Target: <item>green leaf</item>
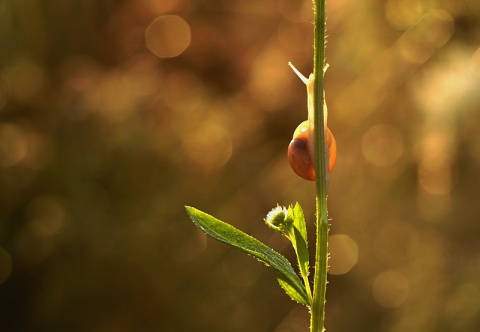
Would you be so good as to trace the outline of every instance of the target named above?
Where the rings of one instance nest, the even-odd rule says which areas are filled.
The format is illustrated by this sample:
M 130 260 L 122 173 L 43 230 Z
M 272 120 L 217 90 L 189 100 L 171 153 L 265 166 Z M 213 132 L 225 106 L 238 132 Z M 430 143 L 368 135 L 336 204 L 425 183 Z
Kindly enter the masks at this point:
M 289 208 L 289 213 L 292 213 L 294 222 L 293 223 L 293 233 L 291 237 L 291 240 L 297 255 L 299 267 L 300 272 L 304 280 L 308 280 L 309 268 L 309 257 L 307 235 L 306 224 L 303 211 L 298 201 L 293 208 Z
M 302 304 L 309 305 L 309 299 L 304 286 L 286 258 L 280 254 L 256 239 L 230 225 L 215 218 L 195 208 L 186 206 L 187 212 L 192 220 L 201 230 L 215 239 L 247 253 L 274 269 L 278 280 L 281 286 L 292 299 Z

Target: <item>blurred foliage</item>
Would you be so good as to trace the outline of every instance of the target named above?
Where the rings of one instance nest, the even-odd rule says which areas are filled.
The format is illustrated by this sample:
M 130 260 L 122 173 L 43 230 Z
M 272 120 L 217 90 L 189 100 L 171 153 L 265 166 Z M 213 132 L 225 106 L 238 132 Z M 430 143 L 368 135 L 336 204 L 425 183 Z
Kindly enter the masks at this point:
M 2 331 L 277 331 L 307 331 L 308 311 L 290 300 L 277 285 L 273 272 L 247 257 L 202 235 L 187 218 L 183 205 L 194 205 L 253 235 L 294 260 L 285 240 L 264 226 L 263 217 L 276 204 L 302 203 L 313 236 L 314 185 L 295 176 L 286 159 L 286 149 L 295 127 L 306 118 L 306 94 L 304 86 L 286 65 L 291 60 L 306 76 L 312 68 L 312 5 L 310 1 L 206 0 L 94 0 L 21 1 L 0 1 L 0 283 L 0 322 Z M 337 140 L 339 156 L 330 184 L 331 270 L 327 294 L 327 331 L 480 331 L 480 176 L 480 2 L 476 0 L 333 0 L 327 2 L 328 30 L 326 96 L 329 107 L 329 125 Z

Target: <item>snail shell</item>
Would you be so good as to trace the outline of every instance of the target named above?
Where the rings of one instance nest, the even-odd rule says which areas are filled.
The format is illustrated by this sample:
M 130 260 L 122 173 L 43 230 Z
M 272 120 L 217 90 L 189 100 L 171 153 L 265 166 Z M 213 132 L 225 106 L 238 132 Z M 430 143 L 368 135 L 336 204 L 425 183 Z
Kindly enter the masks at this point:
M 314 160 L 314 156 L 310 154 L 312 153 L 309 145 L 309 120 L 302 122 L 296 129 L 293 135 L 293 138 L 288 147 L 288 159 L 291 166 L 295 173 L 306 180 L 314 181 L 316 178 Z M 325 133 L 327 149 L 326 161 L 327 161 L 329 174 L 333 169 L 336 162 L 336 140 L 327 126 Z

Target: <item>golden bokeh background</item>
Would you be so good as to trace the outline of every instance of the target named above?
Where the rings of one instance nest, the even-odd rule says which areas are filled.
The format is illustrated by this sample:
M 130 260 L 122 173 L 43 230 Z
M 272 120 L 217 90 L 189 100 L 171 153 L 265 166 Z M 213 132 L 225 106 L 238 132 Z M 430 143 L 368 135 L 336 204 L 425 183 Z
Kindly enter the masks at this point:
M 70 331 L 119 332 L 136 331 L 283 332 L 308 331 L 308 311 L 290 300 L 277 285 L 272 271 L 247 256 L 205 237 L 187 217 L 183 205 L 193 205 L 255 236 L 293 260 L 293 251 L 282 237 L 265 226 L 262 219 L 277 203 L 287 205 L 299 200 L 305 211 L 313 244 L 314 185 L 295 176 L 287 162 L 286 149 L 296 126 L 306 118 L 306 88 L 286 64 L 291 61 L 307 76 L 312 69 L 312 1 L 204 0 L 11 1 L 0 2 L 0 331 Z M 328 30 L 326 89 L 330 127 L 337 140 L 338 158 L 329 189 L 329 214 L 331 218 L 330 273 L 327 294 L 327 331 L 479 331 L 480 323 L 480 2 L 476 0 L 331 0 L 327 2 Z

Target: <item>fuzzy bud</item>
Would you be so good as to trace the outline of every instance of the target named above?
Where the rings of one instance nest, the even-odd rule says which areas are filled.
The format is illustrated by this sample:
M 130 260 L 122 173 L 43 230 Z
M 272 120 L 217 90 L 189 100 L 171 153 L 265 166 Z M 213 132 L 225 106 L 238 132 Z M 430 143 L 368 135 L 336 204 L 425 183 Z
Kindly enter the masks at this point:
M 278 205 L 268 213 L 266 218 L 264 219 L 267 226 L 279 232 L 283 233 L 287 233 L 293 223 L 293 219 L 289 216 L 288 209 L 284 207 Z

